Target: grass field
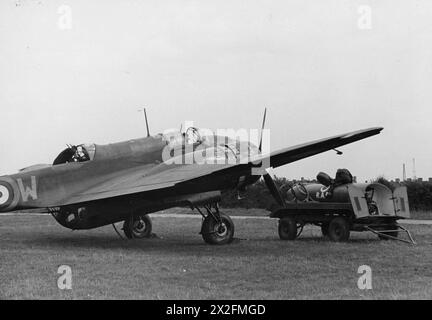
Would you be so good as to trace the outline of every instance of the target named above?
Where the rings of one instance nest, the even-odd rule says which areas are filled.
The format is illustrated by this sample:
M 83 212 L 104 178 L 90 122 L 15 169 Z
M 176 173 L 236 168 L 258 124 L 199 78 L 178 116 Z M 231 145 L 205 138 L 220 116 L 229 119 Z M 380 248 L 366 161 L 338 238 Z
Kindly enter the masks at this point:
M 420 210 L 418 211 L 411 211 L 411 217 L 412 219 L 427 220 L 432 220 L 432 211 Z
M 352 233 L 351 241 L 346 243 L 333 243 L 322 238 L 318 228 L 312 227 L 306 229 L 299 240 L 290 242 L 280 241 L 277 235 L 277 221 L 270 219 L 235 219 L 237 240 L 229 246 L 212 246 L 204 244 L 199 233 L 201 219 L 195 218 L 153 217 L 153 230 L 157 237 L 143 240 L 122 241 L 110 226 L 88 231 L 71 231 L 60 226 L 49 216 L 6 216 L 0 217 L 0 299 L 126 299 L 363 299 L 432 299 L 432 226 L 408 226 L 417 242 L 416 246 L 394 241 L 379 241 L 375 235 L 364 233 Z M 72 267 L 72 290 L 61 290 L 57 288 L 58 268 L 61 264 Z M 362 265 L 369 265 L 372 269 L 372 290 L 361 290 L 357 288 L 358 268 Z M 243 209 L 225 210 L 229 214 L 246 214 L 251 212 Z M 263 215 L 261 210 L 252 213 Z

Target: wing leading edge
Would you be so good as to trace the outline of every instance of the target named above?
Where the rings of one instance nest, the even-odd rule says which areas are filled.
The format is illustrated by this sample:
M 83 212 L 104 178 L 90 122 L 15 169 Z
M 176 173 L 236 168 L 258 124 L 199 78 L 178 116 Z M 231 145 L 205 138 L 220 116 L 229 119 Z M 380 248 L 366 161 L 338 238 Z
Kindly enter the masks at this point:
M 271 167 L 277 167 L 303 159 L 329 150 L 360 140 L 379 134 L 383 129 L 381 126 L 372 128 L 355 131 L 348 133 L 305 143 L 273 152 L 269 155 Z

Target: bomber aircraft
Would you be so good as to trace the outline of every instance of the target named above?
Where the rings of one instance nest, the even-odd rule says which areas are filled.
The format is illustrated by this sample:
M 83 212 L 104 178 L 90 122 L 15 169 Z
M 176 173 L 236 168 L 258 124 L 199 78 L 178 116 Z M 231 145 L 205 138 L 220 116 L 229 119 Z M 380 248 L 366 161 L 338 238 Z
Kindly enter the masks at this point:
M 184 132 L 150 135 L 147 128 L 148 137 L 105 145 L 91 144 L 70 145 L 57 156 L 52 164 L 31 166 L 11 175 L 0 176 L 0 212 L 42 208 L 44 212 L 49 213 L 63 226 L 74 230 L 95 228 L 123 221 L 123 232 L 127 238 L 143 238 L 151 236 L 152 224 L 148 214 L 174 207 L 190 207 L 203 216 L 201 234 L 205 242 L 211 244 L 228 244 L 234 239 L 234 225 L 229 216 L 219 211 L 221 192 L 225 190 L 241 190 L 263 177 L 266 184 L 278 204 L 282 205 L 283 201 L 273 179 L 267 169 L 281 166 L 296 161 L 378 134 L 384 128 L 376 127 L 355 131 L 286 148 L 272 152 L 262 153 L 262 132 L 265 120 L 265 112 L 259 145 L 226 136 L 208 135 L 195 127 L 189 127 Z M 263 169 L 257 175 L 256 168 Z

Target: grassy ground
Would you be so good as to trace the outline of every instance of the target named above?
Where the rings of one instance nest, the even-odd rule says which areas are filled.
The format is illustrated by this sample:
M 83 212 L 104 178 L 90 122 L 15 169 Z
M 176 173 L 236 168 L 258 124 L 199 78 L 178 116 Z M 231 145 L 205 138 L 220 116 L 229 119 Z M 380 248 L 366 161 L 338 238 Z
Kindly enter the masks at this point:
M 322 239 L 318 228 L 312 227 L 305 230 L 299 240 L 291 242 L 278 240 L 276 220 L 235 219 L 237 240 L 229 246 L 211 246 L 204 244 L 199 233 L 201 219 L 197 218 L 179 218 L 153 217 L 153 230 L 157 237 L 151 239 L 127 241 L 120 240 L 110 226 L 88 231 L 71 231 L 60 226 L 49 216 L 0 216 L 0 299 L 48 299 L 101 299 L 105 298 L 124 299 L 235 299 L 402 299 L 409 298 L 432 299 L 432 226 L 408 226 L 417 241 L 416 246 L 393 241 L 379 241 L 376 236 L 365 233 L 353 233 L 349 243 L 335 243 Z M 57 270 L 59 265 L 68 265 L 72 268 L 73 290 L 60 290 L 57 286 Z M 362 265 L 369 265 L 372 269 L 372 290 L 361 290 L 357 288 L 358 268 Z M 246 210 L 226 210 L 231 214 L 246 214 Z
M 432 211 L 420 210 L 418 211 L 411 211 L 411 217 L 412 219 L 427 220 L 432 220 Z

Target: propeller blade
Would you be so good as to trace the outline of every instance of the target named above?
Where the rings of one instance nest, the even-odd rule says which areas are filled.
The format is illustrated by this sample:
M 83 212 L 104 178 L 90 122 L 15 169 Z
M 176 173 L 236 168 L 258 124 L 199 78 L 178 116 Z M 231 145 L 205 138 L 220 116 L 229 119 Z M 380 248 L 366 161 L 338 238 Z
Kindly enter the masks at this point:
M 269 173 L 266 174 L 262 176 L 270 192 L 276 201 L 280 206 L 285 207 L 285 203 L 273 179 Z
M 261 134 L 260 138 L 259 149 L 260 153 L 262 150 L 262 146 L 263 132 L 265 124 L 266 116 L 266 107 L 265 109 L 263 119 L 261 130 Z

